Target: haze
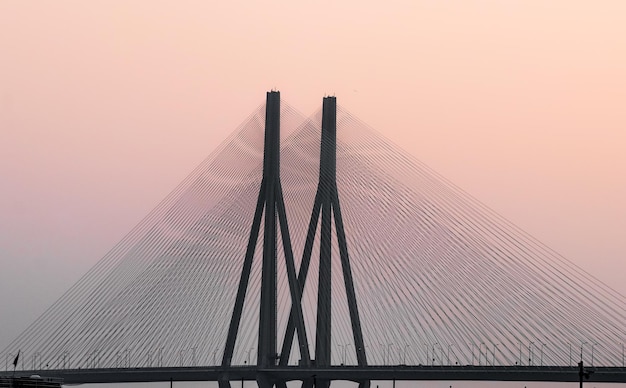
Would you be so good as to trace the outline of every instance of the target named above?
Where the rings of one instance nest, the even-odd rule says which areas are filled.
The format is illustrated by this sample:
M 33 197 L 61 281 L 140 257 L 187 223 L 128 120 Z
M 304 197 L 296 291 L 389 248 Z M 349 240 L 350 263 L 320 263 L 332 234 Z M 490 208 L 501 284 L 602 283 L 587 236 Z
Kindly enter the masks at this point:
M 318 108 L 324 95 L 333 94 L 344 107 L 477 198 L 624 295 L 626 208 L 626 76 L 626 1 L 423 1 L 361 2 L 218 2 L 112 1 L 0 2 L 0 257 L 0 349 L 24 329 L 122 237 L 257 107 L 271 88 L 279 89 L 285 100 L 308 115 Z

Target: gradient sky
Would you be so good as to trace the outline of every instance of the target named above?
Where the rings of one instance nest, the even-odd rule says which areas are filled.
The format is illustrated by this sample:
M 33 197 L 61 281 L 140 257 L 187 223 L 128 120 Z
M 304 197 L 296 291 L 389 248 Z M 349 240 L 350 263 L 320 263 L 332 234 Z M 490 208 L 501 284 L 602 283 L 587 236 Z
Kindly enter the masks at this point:
M 334 94 L 341 105 L 492 208 L 610 286 L 626 295 L 626 40 L 626 1 L 447 1 L 265 1 L 237 2 L 181 1 L 5 1 L 0 2 L 0 288 L 0 349 L 6 345 L 98 260 L 262 102 L 268 89 L 279 89 L 284 99 L 307 115 L 319 108 L 323 95 Z

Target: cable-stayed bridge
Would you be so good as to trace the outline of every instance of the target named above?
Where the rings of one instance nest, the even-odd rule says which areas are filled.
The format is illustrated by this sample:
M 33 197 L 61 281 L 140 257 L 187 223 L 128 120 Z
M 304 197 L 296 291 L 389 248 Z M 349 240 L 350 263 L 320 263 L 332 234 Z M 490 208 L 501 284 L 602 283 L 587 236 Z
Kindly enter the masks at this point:
M 135 228 L 2 353 L 8 371 L 17 357 L 17 371 L 63 377 L 67 383 L 186 380 L 212 380 L 227 388 L 232 380 L 256 380 L 259 386 L 283 388 L 287 381 L 299 380 L 307 387 L 326 387 L 334 380 L 352 380 L 367 388 L 371 380 L 432 379 L 578 381 L 578 361 L 595 368 L 594 381 L 626 381 L 624 365 L 626 309 L 625 298 L 528 235 L 336 105 L 335 97 L 325 97 L 322 110 L 308 118 L 280 100 L 279 92 L 270 92 L 262 105 Z

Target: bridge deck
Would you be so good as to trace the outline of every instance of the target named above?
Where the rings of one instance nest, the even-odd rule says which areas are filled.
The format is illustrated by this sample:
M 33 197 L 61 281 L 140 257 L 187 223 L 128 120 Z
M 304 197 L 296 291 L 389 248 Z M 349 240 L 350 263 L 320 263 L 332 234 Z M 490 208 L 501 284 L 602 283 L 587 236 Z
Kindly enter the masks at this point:
M 362 380 L 445 380 L 520 381 L 569 382 L 579 381 L 578 367 L 530 366 L 525 367 L 521 366 L 371 366 L 365 367 L 353 366 L 307 367 L 296 366 L 260 368 L 247 366 L 248 367 L 187 367 L 153 368 L 89 369 L 50 370 L 36 371 L 18 371 L 18 375 L 29 375 L 36 374 L 53 378 L 62 378 L 65 384 L 109 383 L 181 381 L 216 381 L 220 380 L 241 381 L 253 381 L 261 374 L 271 379 L 287 381 L 317 378 L 321 379 L 357 381 Z M 588 382 L 603 382 L 626 383 L 626 368 L 618 367 L 596 367 L 586 369 L 593 371 Z

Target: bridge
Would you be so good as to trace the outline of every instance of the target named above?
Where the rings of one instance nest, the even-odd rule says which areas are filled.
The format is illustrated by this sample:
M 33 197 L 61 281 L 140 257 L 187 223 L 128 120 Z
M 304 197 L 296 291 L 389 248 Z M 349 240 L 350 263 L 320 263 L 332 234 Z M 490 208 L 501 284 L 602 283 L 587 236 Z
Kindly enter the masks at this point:
M 153 211 L 2 353 L 8 373 L 37 374 L 63 378 L 66 383 L 177 381 L 217 381 L 221 388 L 229 388 L 232 381 L 255 381 L 262 388 L 285 388 L 288 381 L 301 380 L 304 388 L 328 388 L 333 380 L 350 380 L 366 388 L 374 380 L 579 381 L 582 361 L 593 382 L 626 382 L 624 363 L 626 305 L 623 297 L 536 240 L 403 151 L 336 104 L 335 97 L 324 97 L 322 110 L 307 118 L 280 100 L 279 92 L 268 92 L 266 101 Z
M 174 381 L 178 382 L 201 381 L 220 381 L 226 374 L 229 380 L 244 382 L 256 381 L 259 375 L 264 375 L 271 381 L 308 381 L 318 380 L 369 381 L 376 380 L 399 381 L 504 381 L 579 382 L 579 367 L 527 366 L 522 367 L 500 366 L 370 366 L 364 367 L 354 366 L 306 367 L 291 366 L 270 368 L 261 368 L 246 366 L 227 368 L 215 367 L 121 368 L 49 370 L 45 371 L 47 377 L 61 378 L 65 384 L 126 383 Z M 591 382 L 616 383 L 624 383 L 626 372 L 622 367 L 594 367 Z

